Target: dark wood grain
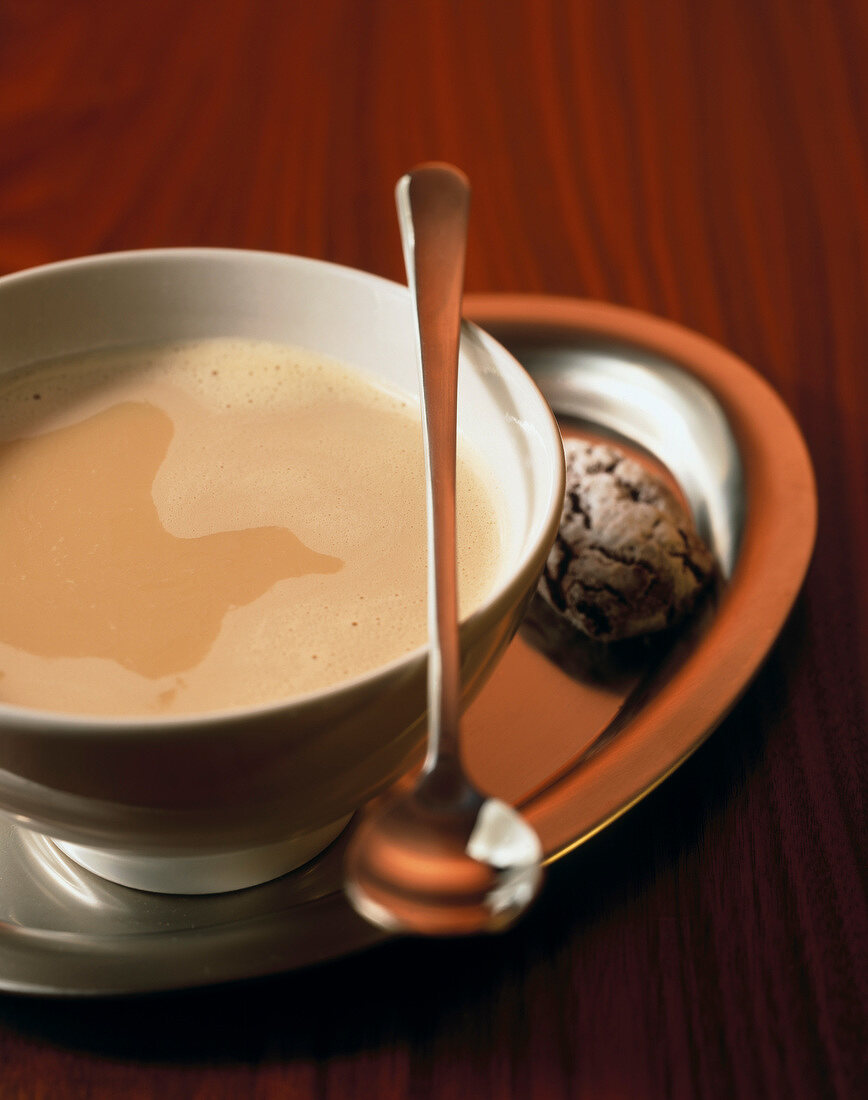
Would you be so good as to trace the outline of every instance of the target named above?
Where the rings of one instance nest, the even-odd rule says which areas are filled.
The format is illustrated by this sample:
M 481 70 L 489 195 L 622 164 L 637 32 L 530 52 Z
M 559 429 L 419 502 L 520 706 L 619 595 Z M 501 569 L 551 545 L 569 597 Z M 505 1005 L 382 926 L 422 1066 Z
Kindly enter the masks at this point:
M 475 185 L 467 289 L 542 292 L 602 298 L 674 318 L 734 349 L 778 389 L 803 428 L 817 470 L 821 530 L 806 587 L 772 655 L 742 702 L 695 757 L 634 811 L 552 871 L 544 898 L 526 922 L 505 937 L 472 943 L 395 944 L 312 971 L 226 989 L 105 1004 L 0 998 L 0 1096 L 7 1097 L 552 1097 L 857 1097 L 868 1094 L 868 907 L 866 897 L 868 549 L 868 5 L 858 0 L 625 0 L 561 3 L 538 0 L 346 0 L 105 4 L 59 0 L 0 0 L 0 273 L 89 252 L 173 244 L 227 245 L 301 253 L 403 278 L 391 190 L 398 175 L 421 159 L 447 159 L 462 166 Z

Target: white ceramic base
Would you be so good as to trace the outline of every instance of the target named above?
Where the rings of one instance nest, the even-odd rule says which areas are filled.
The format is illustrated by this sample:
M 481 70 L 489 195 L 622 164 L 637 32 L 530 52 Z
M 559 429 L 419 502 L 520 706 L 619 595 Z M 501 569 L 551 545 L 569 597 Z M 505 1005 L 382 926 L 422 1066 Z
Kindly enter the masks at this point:
M 174 894 L 213 894 L 243 889 L 275 879 L 307 863 L 332 843 L 348 823 L 349 816 L 310 832 L 269 845 L 230 852 L 188 857 L 157 857 L 115 852 L 54 840 L 57 847 L 73 860 L 91 872 L 120 885 L 151 892 Z

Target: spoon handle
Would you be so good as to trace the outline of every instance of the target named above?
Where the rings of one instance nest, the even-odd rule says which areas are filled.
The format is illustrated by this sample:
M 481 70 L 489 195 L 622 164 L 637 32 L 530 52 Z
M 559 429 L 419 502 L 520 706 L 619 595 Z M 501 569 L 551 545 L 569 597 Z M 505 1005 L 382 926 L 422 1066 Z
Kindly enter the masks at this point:
M 400 179 L 396 187 L 396 199 L 408 284 L 416 304 L 418 354 L 422 400 L 426 471 L 428 535 L 428 610 L 430 649 L 428 672 L 429 726 L 426 772 L 459 756 L 458 736 L 461 696 L 456 553 L 456 461 L 458 356 L 470 191 L 466 176 L 449 165 L 432 163 L 420 166 Z

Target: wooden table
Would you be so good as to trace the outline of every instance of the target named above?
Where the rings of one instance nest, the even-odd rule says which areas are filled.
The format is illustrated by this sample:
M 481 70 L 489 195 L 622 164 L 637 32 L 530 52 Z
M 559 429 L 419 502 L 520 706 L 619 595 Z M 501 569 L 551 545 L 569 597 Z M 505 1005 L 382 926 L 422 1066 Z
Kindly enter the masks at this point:
M 820 536 L 803 593 L 769 659 L 741 702 L 706 744 L 665 784 L 607 831 L 552 869 L 542 902 L 514 932 L 479 942 L 396 943 L 310 971 L 216 990 L 106 1003 L 0 997 L 0 1096 L 5 1097 L 595 1097 L 855 1097 L 868 1094 L 865 854 L 868 500 L 865 418 L 868 401 L 868 6 L 859 0 L 418 0 L 218 0 L 109 4 L 52 0 L 1 0 L 0 5 L 0 272 L 92 252 L 163 245 L 224 245 L 300 253 L 404 278 L 391 192 L 398 175 L 421 159 L 445 159 L 463 166 L 476 185 L 466 288 L 593 297 L 651 311 L 698 330 L 740 354 L 780 392 L 804 431 L 817 470 Z

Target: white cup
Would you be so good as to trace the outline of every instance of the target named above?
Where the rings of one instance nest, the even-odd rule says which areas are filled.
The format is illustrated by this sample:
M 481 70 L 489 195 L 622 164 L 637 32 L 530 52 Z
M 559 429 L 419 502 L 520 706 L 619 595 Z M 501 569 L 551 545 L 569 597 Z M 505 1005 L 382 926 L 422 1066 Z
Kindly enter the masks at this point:
M 0 705 L 0 807 L 21 825 L 49 836 L 82 865 L 114 881 L 143 889 L 179 893 L 199 893 L 235 889 L 268 880 L 306 862 L 331 842 L 357 808 L 394 779 L 418 756 L 424 734 L 426 646 L 379 669 L 303 697 L 221 713 L 165 718 L 92 718 Z M 59 263 L 0 278 L 0 372 L 57 356 L 131 344 L 224 336 L 246 337 L 310 348 L 357 367 L 411 394 L 418 392 L 411 305 L 407 289 L 359 271 L 291 256 L 230 250 L 172 249 L 103 255 Z M 475 327 L 466 324 L 461 345 L 459 430 L 493 473 L 502 521 L 503 553 L 490 597 L 461 626 L 465 697 L 478 690 L 517 627 L 556 532 L 563 494 L 563 453 L 555 419 L 528 375 L 504 349 Z

